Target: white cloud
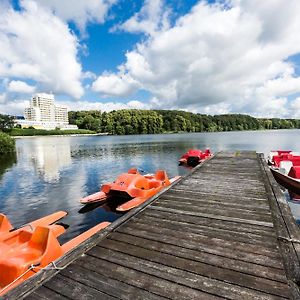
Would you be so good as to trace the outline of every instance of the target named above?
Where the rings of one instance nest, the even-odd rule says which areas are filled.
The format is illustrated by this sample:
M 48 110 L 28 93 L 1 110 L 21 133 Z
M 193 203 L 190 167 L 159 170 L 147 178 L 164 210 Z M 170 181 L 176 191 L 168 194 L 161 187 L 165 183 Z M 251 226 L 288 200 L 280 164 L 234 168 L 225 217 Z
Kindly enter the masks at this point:
M 92 86 L 92 90 L 96 92 L 101 93 L 104 97 L 109 96 L 126 96 L 131 94 L 135 91 L 136 91 L 138 87 L 138 83 L 129 76 L 120 74 L 105 74 L 104 72 L 104 74 L 98 77 L 96 81 L 93 82 Z
M 103 103 L 99 102 L 77 101 L 64 101 L 60 103 L 67 106 L 69 110 L 75 111 L 86 110 L 99 110 L 108 112 L 113 110 L 128 109 L 151 109 L 151 105 L 143 103 L 139 101 L 135 100 L 130 101 L 126 103 L 118 102 L 109 102 Z
M 291 117 L 300 119 L 300 97 L 297 97 L 297 98 L 292 101 L 291 100 L 290 106 L 292 113 Z
M 6 100 L 6 94 L 4 93 L 2 94 L 0 94 L 0 106 L 3 102 L 4 104 Z
M 34 2 L 29 0 L 25 0 L 20 2 L 22 9 L 17 11 L 10 7 L 5 5 L 0 5 L 0 78 L 11 77 L 25 80 L 30 79 L 35 81 L 41 90 L 52 91 L 56 93 L 63 93 L 79 99 L 83 94 L 83 89 L 80 82 L 81 74 L 81 66 L 77 59 L 77 53 L 78 43 L 77 39 L 70 31 L 67 25 L 57 17 L 43 9 Z
M 139 87 L 152 93 L 154 97 L 162 101 L 157 105 L 166 108 L 193 108 L 203 112 L 223 111 L 244 112 L 252 114 L 286 116 L 291 114 L 291 108 L 288 104 L 287 98 L 300 92 L 300 79 L 296 73 L 293 64 L 287 61 L 289 57 L 300 52 L 299 17 L 300 1 L 296 0 L 272 0 L 268 1 L 252 0 L 234 0 L 226 2 L 226 6 L 219 3 L 212 4 L 202 1 L 195 5 L 189 13 L 179 18 L 172 27 L 152 27 L 147 22 L 151 19 L 150 14 L 145 13 L 151 2 L 147 0 L 141 12 L 135 15 L 120 27 L 131 32 L 144 31 L 150 34 L 147 39 L 137 44 L 135 49 L 126 53 L 126 60 L 119 68 L 123 71 L 122 75 L 126 77 L 126 81 L 115 80 L 114 88 L 129 91 L 130 82 L 135 82 Z M 113 86 L 102 80 L 103 85 L 107 87 Z M 149 30 L 145 29 L 143 24 L 148 24 Z M 114 74 L 110 74 L 110 78 L 115 79 Z M 221 109 L 215 109 L 220 104 Z M 104 79 L 100 77 L 97 81 Z M 283 104 L 286 108 L 282 109 Z
M 130 18 L 122 24 L 115 27 L 114 30 L 118 29 L 133 33 L 145 33 L 150 35 L 154 35 L 157 31 L 165 30 L 169 28 L 169 18 L 170 10 L 165 7 L 165 2 L 162 0 L 145 0 L 144 4 L 140 11 L 136 13 Z
M 7 89 L 9 92 L 22 93 L 26 93 L 31 94 L 35 91 L 35 87 L 27 84 L 27 83 L 22 81 L 18 81 L 12 80 L 14 81 L 9 82 Z
M 81 78 L 84 79 L 96 79 L 97 77 L 95 73 L 94 75 L 94 73 L 90 71 L 85 71 L 87 72 L 83 72 Z
M 27 100 L 10 100 L 12 101 L 2 103 L 0 102 L 0 114 L 17 115 L 24 115 L 24 109 L 29 106 L 29 101 Z
M 83 33 L 88 22 L 99 23 L 104 23 L 107 16 L 109 10 L 113 4 L 117 3 L 117 0 L 63 0 L 38 0 L 37 2 L 47 8 L 51 10 L 62 19 L 66 21 L 73 21 L 77 26 Z

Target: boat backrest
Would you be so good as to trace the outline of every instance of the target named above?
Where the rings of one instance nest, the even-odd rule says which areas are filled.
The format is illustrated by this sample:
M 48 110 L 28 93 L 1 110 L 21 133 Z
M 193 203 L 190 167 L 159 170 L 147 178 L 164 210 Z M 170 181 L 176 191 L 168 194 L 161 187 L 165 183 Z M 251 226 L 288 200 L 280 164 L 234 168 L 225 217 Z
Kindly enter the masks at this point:
M 164 181 L 167 177 L 166 171 L 164 170 L 158 170 L 155 174 L 155 179 L 160 181 Z
M 161 185 L 161 181 L 153 180 L 152 179 L 149 183 L 149 189 L 156 188 L 160 187 Z
M 163 185 L 166 186 L 170 185 L 170 181 L 167 174 L 165 170 L 158 170 L 155 174 L 155 179 L 159 181 L 163 181 Z
M 210 155 L 211 153 L 210 149 L 208 147 L 205 151 L 206 156 L 207 155 Z
M 293 152 L 290 150 L 277 150 L 278 155 L 287 154 Z
M 291 156 L 290 160 L 292 161 L 294 167 L 295 166 L 300 166 L 300 156 Z
M 149 185 L 149 180 L 145 178 L 142 176 L 138 178 L 137 178 L 134 183 L 135 188 L 144 190 L 148 190 L 150 188 Z
M 47 265 L 59 257 L 63 254 L 63 251 L 57 239 L 53 233 L 51 229 L 51 227 L 45 226 L 46 227 L 38 226 L 33 233 L 31 238 L 28 244 L 29 247 L 33 249 L 38 250 L 42 253 L 40 259 L 40 266 L 43 267 Z
M 11 224 L 6 216 L 7 215 L 1 214 L 0 215 L 0 233 L 7 232 L 13 228 Z
M 130 168 L 132 169 L 129 169 L 127 173 L 130 174 L 137 174 L 138 172 L 139 171 L 135 168 Z
M 197 157 L 197 156 L 199 157 L 204 154 L 203 153 L 201 150 L 194 149 L 190 149 L 188 152 L 188 156 L 193 156 Z
M 285 161 L 280 161 L 279 165 L 279 169 L 280 173 L 282 173 L 286 175 L 288 174 L 290 170 L 293 165 L 293 163 L 292 162 L 288 160 L 283 160 Z
M 44 227 L 38 226 L 34 231 L 29 242 L 29 247 L 30 247 L 44 251 L 43 250 L 46 248 L 50 230 L 48 227 Z

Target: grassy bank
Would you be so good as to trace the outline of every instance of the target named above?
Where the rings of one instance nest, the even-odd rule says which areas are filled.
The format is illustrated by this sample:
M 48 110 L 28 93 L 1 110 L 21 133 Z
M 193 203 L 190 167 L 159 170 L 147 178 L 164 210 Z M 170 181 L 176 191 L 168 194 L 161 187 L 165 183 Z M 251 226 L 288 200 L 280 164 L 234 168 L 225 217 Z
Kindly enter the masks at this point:
M 82 129 L 76 130 L 53 130 L 33 129 L 26 129 L 14 128 L 8 133 L 12 136 L 31 136 L 44 135 L 42 136 L 49 135 L 64 135 L 83 134 L 95 134 L 96 132 L 94 131 Z

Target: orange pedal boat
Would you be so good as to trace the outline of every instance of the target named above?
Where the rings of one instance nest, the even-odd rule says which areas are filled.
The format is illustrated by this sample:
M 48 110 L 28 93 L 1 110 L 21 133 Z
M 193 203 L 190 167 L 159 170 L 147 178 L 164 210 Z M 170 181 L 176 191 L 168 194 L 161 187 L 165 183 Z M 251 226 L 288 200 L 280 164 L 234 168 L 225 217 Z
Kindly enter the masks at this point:
M 6 235 L 13 231 L 14 232 L 23 231 L 25 230 L 30 232 L 34 230 L 35 227 L 40 226 L 46 226 L 58 221 L 67 215 L 67 213 L 63 211 L 59 211 L 41 218 L 31 222 L 23 225 L 18 228 L 14 228 L 6 215 L 2 214 L 0 214 L 0 241 L 6 237 Z
M 123 204 L 118 206 L 116 210 L 119 211 L 127 211 L 141 204 L 150 198 L 164 188 L 168 186 L 180 178 L 180 176 L 177 176 L 169 180 L 165 170 L 158 170 L 153 176 L 152 174 L 142 175 L 135 168 L 131 168 L 127 173 L 120 174 L 117 179 L 113 182 L 102 185 L 100 192 L 90 195 L 81 199 L 80 202 L 83 204 L 87 204 L 97 202 L 105 201 L 114 196 L 130 200 Z
M 60 257 L 96 233 L 110 224 L 109 222 L 103 222 L 81 234 L 68 242 L 62 245 L 58 242 L 57 237 L 65 232 L 64 226 L 56 224 L 45 226 L 38 226 L 31 232 L 24 228 L 20 230 L 12 232 L 4 239 L 0 243 L 0 296 L 2 296 L 9 291 L 27 279 L 35 274 L 41 269 L 46 267 Z

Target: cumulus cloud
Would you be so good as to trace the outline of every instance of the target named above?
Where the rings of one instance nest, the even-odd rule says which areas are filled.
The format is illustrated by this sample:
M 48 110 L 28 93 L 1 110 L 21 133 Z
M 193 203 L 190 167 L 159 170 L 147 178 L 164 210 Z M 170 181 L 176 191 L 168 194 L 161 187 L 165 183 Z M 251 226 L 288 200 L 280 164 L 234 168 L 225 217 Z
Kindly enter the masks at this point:
M 26 93 L 30 94 L 34 92 L 35 91 L 35 87 L 27 84 L 27 83 L 22 81 L 16 80 L 18 81 L 12 80 L 14 81 L 9 82 L 7 89 L 9 92 L 22 93 Z
M 100 76 L 93 82 L 92 86 L 92 90 L 96 92 L 101 93 L 104 97 L 109 96 L 126 96 L 131 94 L 135 91 L 136 91 L 139 85 L 138 84 L 131 76 L 123 75 L 121 73 L 117 74 L 108 74 L 104 73 L 104 74 Z
M 109 10 L 113 4 L 117 3 L 117 0 L 63 0 L 65 1 L 57 0 L 39 0 L 38 3 L 51 10 L 62 19 L 66 21 L 73 21 L 83 34 L 84 31 L 88 22 L 99 23 L 104 23 L 107 16 Z
M 137 44 L 135 49 L 126 53 L 126 61 L 120 66 L 127 81 L 114 80 L 114 88 L 130 91 L 130 82 L 135 82 L 139 87 L 152 93 L 155 98 L 162 101 L 155 101 L 158 106 L 166 108 L 172 107 L 187 108 L 203 112 L 219 111 L 224 112 L 243 112 L 260 115 L 286 116 L 291 113 L 289 104 L 287 98 L 300 92 L 300 80 L 295 71 L 294 65 L 289 61 L 289 57 L 300 52 L 300 37 L 299 33 L 300 21 L 298 14 L 300 10 L 300 2 L 296 0 L 285 1 L 281 0 L 262 1 L 258 0 L 234 0 L 226 1 L 226 6 L 219 2 L 212 4 L 202 1 L 195 5 L 190 12 L 178 19 L 172 27 L 151 27 L 148 23 L 148 38 Z M 140 13 L 135 15 L 122 25 L 123 29 L 132 32 L 142 31 L 147 32 L 143 24 L 147 24 L 150 14 L 142 13 L 149 10 L 150 1 L 145 1 L 145 5 Z M 106 77 L 100 76 L 96 82 L 102 85 L 101 90 L 112 86 L 110 82 Z M 110 78 L 115 78 L 114 74 L 110 74 Z M 283 104 L 289 108 L 282 109 Z M 221 109 L 216 108 L 221 105 Z
M 300 97 L 298 97 L 296 98 L 290 102 L 290 106 L 292 113 L 290 116 L 294 118 L 300 118 Z
M 0 104 L 5 103 L 6 99 L 6 94 L 4 93 L 2 94 L 0 94 Z
M 151 109 L 151 105 L 136 100 L 132 100 L 126 103 L 118 102 L 109 102 L 103 103 L 99 102 L 77 101 L 67 101 L 61 102 L 62 104 L 67 106 L 69 110 L 77 111 L 84 110 L 99 110 L 108 112 L 113 110 L 128 109 Z
M 27 107 L 29 107 L 29 100 L 23 100 L 17 99 L 19 100 L 12 100 L 8 102 L 3 102 L 2 104 L 0 99 L 0 112 L 1 114 L 16 115 L 23 115 L 24 113 L 24 109 Z
M 78 43 L 77 39 L 70 31 L 67 25 L 57 17 L 40 7 L 36 2 L 25 0 L 20 2 L 21 10 L 15 10 L 8 5 L 0 4 L 0 78 L 12 77 L 24 80 L 29 79 L 33 80 L 38 84 L 39 88 L 57 93 L 63 93 L 79 99 L 83 94 L 83 89 L 80 82 L 81 74 L 81 66 L 77 59 L 77 53 Z M 12 83 L 12 88 L 16 89 L 16 85 L 20 85 L 20 81 Z M 23 89 L 26 83 L 23 82 Z
M 115 27 L 114 30 L 122 30 L 133 33 L 144 33 L 149 35 L 153 35 L 159 31 L 168 29 L 170 25 L 169 22 L 170 9 L 166 8 L 163 0 L 146 0 L 143 6 L 140 11 L 136 13 L 130 18 L 122 24 Z

